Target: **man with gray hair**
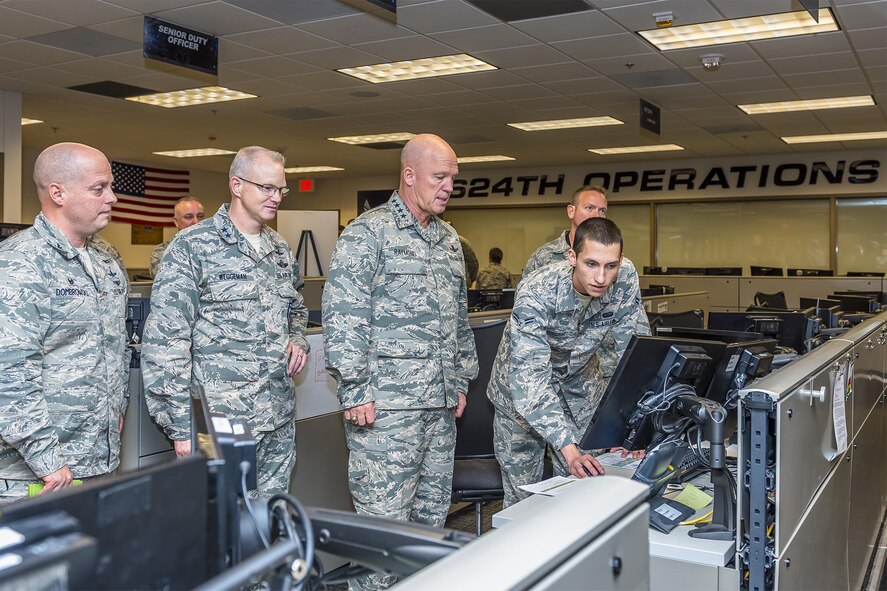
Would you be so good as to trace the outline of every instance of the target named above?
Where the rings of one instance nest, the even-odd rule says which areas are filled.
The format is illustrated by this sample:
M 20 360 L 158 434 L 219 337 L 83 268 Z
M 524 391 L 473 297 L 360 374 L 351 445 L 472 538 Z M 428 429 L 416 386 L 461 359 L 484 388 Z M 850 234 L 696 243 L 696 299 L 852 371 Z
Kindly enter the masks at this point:
M 111 188 L 113 178 L 110 164 L 103 153 L 83 144 L 61 143 L 46 148 L 35 161 L 34 178 L 41 209 L 32 226 L 0 243 L 0 503 L 27 497 L 29 484 L 44 484 L 43 492 L 70 486 L 73 479 L 84 479 L 109 474 L 119 465 L 120 433 L 128 400 L 128 367 L 125 321 L 127 291 L 126 272 L 109 251 L 93 242 L 94 235 L 109 224 L 112 205 L 117 200 Z
M 176 228 L 180 231 L 204 220 L 205 216 L 204 206 L 196 197 L 188 196 L 180 199 L 175 203 L 173 221 Z M 149 267 L 149 273 L 152 279 L 156 276 L 158 268 L 164 253 L 172 240 L 172 238 L 157 245 L 150 256 Z
M 203 385 L 211 411 L 246 421 L 257 443 L 258 492 L 264 496 L 287 491 L 295 459 L 295 404 L 293 376 L 304 368 L 309 348 L 305 335 L 307 312 L 300 292 L 303 282 L 297 262 L 286 241 L 266 224 L 275 218 L 280 203 L 287 193 L 283 155 L 256 145 L 240 149 L 228 172 L 231 203 L 223 205 L 212 219 L 182 231 L 167 250 L 152 289 L 151 312 L 145 324 L 142 364 L 148 410 L 173 441 L 177 456 L 190 454 L 189 390 L 192 384 Z

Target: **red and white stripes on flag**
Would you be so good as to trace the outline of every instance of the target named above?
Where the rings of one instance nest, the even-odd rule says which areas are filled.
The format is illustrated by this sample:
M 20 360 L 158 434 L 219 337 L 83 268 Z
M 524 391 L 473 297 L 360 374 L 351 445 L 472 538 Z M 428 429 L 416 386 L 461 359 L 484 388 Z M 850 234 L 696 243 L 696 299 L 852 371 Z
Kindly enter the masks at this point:
M 115 222 L 161 226 L 173 226 L 174 205 L 181 198 L 189 195 L 189 171 L 154 168 L 116 162 L 112 162 L 112 171 L 114 178 L 112 188 L 119 200 L 112 207 L 111 220 Z

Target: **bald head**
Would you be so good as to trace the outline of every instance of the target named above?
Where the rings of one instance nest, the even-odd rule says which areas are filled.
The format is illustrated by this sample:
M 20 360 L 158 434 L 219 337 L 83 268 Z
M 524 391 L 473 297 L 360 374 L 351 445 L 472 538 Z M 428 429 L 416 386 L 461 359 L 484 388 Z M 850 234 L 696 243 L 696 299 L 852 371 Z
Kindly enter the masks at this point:
M 427 157 L 450 159 L 455 163 L 456 159 L 456 154 L 447 142 L 438 136 L 433 134 L 419 134 L 410 139 L 405 145 L 401 153 L 401 170 L 414 165 L 422 159 Z
M 49 186 L 54 183 L 69 185 L 76 181 L 81 175 L 85 165 L 91 165 L 94 160 L 99 159 L 107 163 L 107 160 L 103 153 L 96 149 L 86 145 L 77 143 L 57 143 L 43 150 L 35 161 L 33 177 L 40 199 L 43 200 L 47 195 Z
M 175 203 L 174 210 L 174 224 L 180 230 L 184 229 L 202 221 L 205 217 L 204 205 L 196 198 L 191 196 L 182 198 Z
M 425 227 L 430 223 L 430 218 L 441 214 L 445 209 L 453 189 L 453 185 L 458 169 L 456 154 L 446 141 L 436 135 L 428 134 L 414 136 L 404 147 L 401 154 L 401 175 L 398 193 L 413 216 Z

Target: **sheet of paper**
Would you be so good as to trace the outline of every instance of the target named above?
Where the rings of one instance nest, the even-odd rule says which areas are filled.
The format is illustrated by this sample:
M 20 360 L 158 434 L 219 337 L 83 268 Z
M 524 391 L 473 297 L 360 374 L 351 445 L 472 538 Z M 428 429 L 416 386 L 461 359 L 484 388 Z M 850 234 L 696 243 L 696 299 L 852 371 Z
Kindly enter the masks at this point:
M 848 439 L 845 408 L 845 398 L 847 382 L 847 366 L 842 364 L 838 369 L 835 378 L 833 390 L 833 419 L 837 454 L 843 453 L 848 447 Z
M 604 468 L 611 466 L 634 469 L 635 470 L 642 460 L 638 459 L 632 459 L 630 455 L 624 458 L 621 457 L 621 452 L 608 452 L 597 456 L 596 458 Z
M 579 481 L 574 476 L 567 477 L 556 476 L 535 484 L 519 486 L 521 489 L 534 494 L 539 494 L 547 496 L 555 496 L 568 489 L 570 485 Z
M 673 499 L 676 501 L 688 506 L 697 511 L 702 508 L 712 503 L 713 499 L 710 495 L 693 485 L 688 483 L 681 492 Z

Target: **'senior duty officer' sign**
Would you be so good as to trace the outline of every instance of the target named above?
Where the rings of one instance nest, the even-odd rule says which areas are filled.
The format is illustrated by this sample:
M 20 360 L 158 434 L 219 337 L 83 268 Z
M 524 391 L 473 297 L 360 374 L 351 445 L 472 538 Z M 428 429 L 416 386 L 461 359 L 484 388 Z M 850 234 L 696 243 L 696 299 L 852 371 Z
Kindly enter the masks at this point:
M 143 53 L 145 58 L 151 59 L 213 75 L 217 75 L 218 67 L 218 38 L 214 36 L 160 20 L 149 16 L 144 16 L 144 44 Z

